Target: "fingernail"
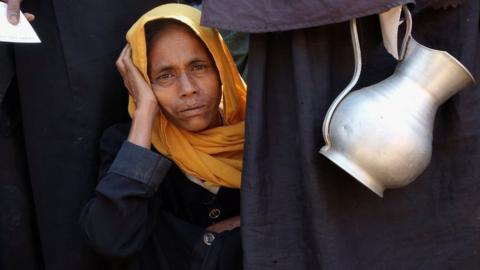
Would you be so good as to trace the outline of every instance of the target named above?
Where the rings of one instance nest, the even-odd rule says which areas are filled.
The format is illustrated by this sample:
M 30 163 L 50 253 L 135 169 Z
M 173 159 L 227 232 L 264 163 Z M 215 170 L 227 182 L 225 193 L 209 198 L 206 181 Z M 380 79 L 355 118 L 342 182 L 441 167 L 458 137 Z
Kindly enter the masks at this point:
M 19 23 L 18 22 L 18 16 L 14 14 L 11 14 L 9 17 L 9 19 L 10 23 L 15 24 Z

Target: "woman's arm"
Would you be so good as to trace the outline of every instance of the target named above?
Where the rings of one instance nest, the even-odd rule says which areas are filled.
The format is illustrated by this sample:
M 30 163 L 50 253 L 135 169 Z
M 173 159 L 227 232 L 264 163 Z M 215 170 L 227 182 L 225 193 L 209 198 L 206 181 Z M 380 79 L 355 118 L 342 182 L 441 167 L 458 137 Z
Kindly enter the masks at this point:
M 129 132 L 128 141 L 132 143 L 143 147 L 149 149 L 151 148 L 151 137 L 154 120 L 158 117 L 160 107 L 151 87 L 147 83 L 139 71 L 134 65 L 131 59 L 131 48 L 127 43 L 116 62 L 116 66 L 124 81 L 124 84 L 135 103 L 135 110 L 132 116 L 132 125 Z
M 154 120 L 158 115 L 160 109 L 154 93 L 131 61 L 131 50 L 128 44 L 122 51 L 116 63 L 117 68 L 123 79 L 126 87 L 135 103 L 136 107 L 128 133 L 128 140 L 124 142 L 126 132 L 125 127 L 122 131 L 118 127 L 108 130 L 104 135 L 101 142 L 102 162 L 101 167 L 102 171 L 96 191 L 96 195 L 85 207 L 82 216 L 82 222 L 88 241 L 97 252 L 110 256 L 126 256 L 142 247 L 149 235 L 155 216 L 152 212 L 152 198 L 171 165 L 170 161 L 162 156 L 151 151 L 151 135 Z
M 83 210 L 81 220 L 88 243 L 99 253 L 111 257 L 122 257 L 127 256 L 142 248 L 150 234 L 156 218 L 153 200 L 156 191 L 166 175 L 171 165 L 171 161 L 154 152 L 124 140 L 127 130 L 120 131 L 121 127 L 115 126 L 105 132 L 101 142 L 102 159 L 100 180 L 96 189 L 96 196 L 90 200 Z

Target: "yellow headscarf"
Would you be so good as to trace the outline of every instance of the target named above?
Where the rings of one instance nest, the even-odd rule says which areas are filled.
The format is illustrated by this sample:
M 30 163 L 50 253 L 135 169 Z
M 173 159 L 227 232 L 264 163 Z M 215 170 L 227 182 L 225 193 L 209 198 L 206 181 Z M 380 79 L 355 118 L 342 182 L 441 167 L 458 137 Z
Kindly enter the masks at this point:
M 224 122 L 222 126 L 195 133 L 178 128 L 167 120 L 161 113 L 154 125 L 152 136 L 152 143 L 158 151 L 172 160 L 186 173 L 206 182 L 206 186 L 223 186 L 233 188 L 239 188 L 240 184 L 243 155 L 244 133 L 244 123 L 246 96 L 246 86 L 239 73 L 228 49 L 219 33 L 213 29 L 200 26 L 200 11 L 190 6 L 179 4 L 167 4 L 158 7 L 146 13 L 131 27 L 127 34 L 127 40 L 132 47 L 132 61 L 142 74 L 146 81 L 150 84 L 147 71 L 147 50 L 144 25 L 151 21 L 161 19 L 175 19 L 190 27 L 205 44 L 212 55 L 219 73 L 223 92 L 222 101 L 224 116 Z M 129 112 L 132 117 L 136 106 L 130 96 L 129 103 Z

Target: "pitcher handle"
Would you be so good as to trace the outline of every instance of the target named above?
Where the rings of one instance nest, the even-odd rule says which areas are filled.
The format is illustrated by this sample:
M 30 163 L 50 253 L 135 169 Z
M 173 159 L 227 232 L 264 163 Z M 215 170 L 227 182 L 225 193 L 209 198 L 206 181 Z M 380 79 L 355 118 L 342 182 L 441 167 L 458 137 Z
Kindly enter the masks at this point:
M 355 61 L 355 67 L 353 76 L 350 82 L 346 87 L 335 99 L 329 108 L 326 114 L 325 119 L 323 123 L 322 130 L 323 136 L 327 147 L 329 147 L 331 142 L 329 135 L 329 129 L 332 116 L 335 110 L 338 105 L 343 99 L 353 88 L 357 83 L 360 76 L 362 64 L 361 53 L 356 23 L 356 18 L 350 20 L 350 29 L 353 46 L 354 57 Z
M 322 130 L 324 140 L 326 145 L 324 147 L 328 148 L 331 144 L 329 133 L 331 119 L 335 110 L 339 104 L 347 94 L 351 91 L 358 81 L 361 73 L 362 60 L 361 57 L 361 51 L 357 29 L 356 23 L 356 19 L 352 19 L 350 22 L 350 29 L 353 46 L 355 65 L 353 76 L 350 82 L 333 101 L 326 114 L 325 119 L 323 123 Z M 406 54 L 408 44 L 411 38 L 412 24 L 412 18 L 408 8 L 405 4 L 402 9 L 406 20 L 406 31 L 405 35 L 403 39 L 399 60 L 403 60 Z
M 407 6 L 405 4 L 402 8 L 405 17 L 406 23 L 406 32 L 403 40 L 400 54 L 399 59 L 399 61 L 403 60 L 405 56 L 409 42 L 412 37 L 411 33 L 412 31 L 412 17 L 410 12 Z

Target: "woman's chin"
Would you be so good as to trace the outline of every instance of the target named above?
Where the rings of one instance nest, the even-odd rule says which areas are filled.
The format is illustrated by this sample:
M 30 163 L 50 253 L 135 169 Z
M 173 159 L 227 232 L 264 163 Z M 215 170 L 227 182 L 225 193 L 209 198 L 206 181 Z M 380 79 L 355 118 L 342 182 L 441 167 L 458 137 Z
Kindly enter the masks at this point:
M 181 128 L 190 132 L 199 132 L 208 129 L 210 125 L 209 126 L 209 122 L 204 120 L 205 119 L 189 119 L 189 121 L 185 121 L 181 124 Z
M 222 125 L 221 117 L 220 119 L 217 115 L 219 114 L 215 114 L 201 114 L 185 117 L 173 119 L 169 120 L 173 123 L 179 128 L 183 129 L 190 132 L 200 132 L 212 128 Z

